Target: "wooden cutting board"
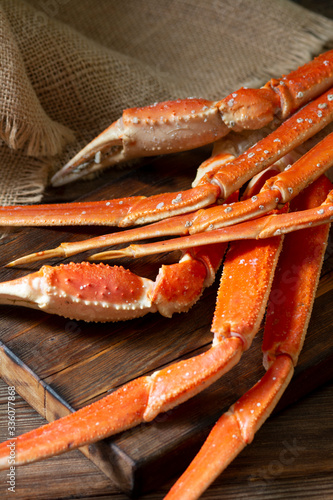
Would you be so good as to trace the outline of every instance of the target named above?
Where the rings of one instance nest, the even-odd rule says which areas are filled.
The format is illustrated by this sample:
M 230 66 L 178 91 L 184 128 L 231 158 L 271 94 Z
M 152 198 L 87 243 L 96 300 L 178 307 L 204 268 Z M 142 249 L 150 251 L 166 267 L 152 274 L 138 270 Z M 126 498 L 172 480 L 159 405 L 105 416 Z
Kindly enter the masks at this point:
M 149 373 L 177 360 L 195 355 L 209 348 L 212 338 L 210 328 L 218 282 L 204 293 L 199 303 L 192 308 L 190 313 L 177 315 L 170 320 L 154 314 L 132 321 L 110 324 L 87 324 L 49 315 L 39 311 L 0 305 L 0 376 L 47 420 L 52 420 L 95 401 L 133 378 Z M 159 416 L 151 424 L 145 424 L 82 450 L 93 462 L 125 492 L 134 495 L 155 487 L 182 471 L 198 449 L 217 418 L 263 375 L 260 331 L 249 351 L 245 353 L 239 365 L 203 393 L 177 408 Z M 154 194 L 165 191 L 177 191 L 189 187 L 197 165 L 208 156 L 209 150 L 205 148 L 196 151 L 164 158 L 157 158 L 137 164 L 133 170 L 117 170 L 91 182 L 50 191 L 46 200 L 63 200 L 72 199 L 85 192 L 85 199 L 103 199 L 142 194 Z M 333 319 L 332 301 L 333 297 L 333 246 L 330 241 L 307 338 L 294 378 L 279 405 L 280 409 L 296 400 L 333 377 L 333 339 L 331 334 Z M 30 252 L 54 247 L 63 241 L 73 241 L 108 232 L 105 228 L 25 228 L 10 232 L 1 240 L 0 281 L 16 278 L 39 268 L 38 264 L 10 269 L 2 266 L 9 261 Z M 139 274 L 154 279 L 161 264 L 176 261 L 177 254 L 150 257 L 132 262 L 127 259 L 118 262 Z M 79 262 L 81 256 L 70 259 Z

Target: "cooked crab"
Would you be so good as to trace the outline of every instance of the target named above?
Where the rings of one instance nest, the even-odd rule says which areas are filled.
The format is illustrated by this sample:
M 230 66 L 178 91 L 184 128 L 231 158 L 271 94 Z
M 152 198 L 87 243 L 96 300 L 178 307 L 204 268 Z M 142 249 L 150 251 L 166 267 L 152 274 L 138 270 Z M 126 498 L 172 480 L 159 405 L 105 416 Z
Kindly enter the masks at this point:
M 261 89 L 240 89 L 218 103 L 201 100 L 176 101 L 125 112 L 122 117 L 85 148 L 53 178 L 56 184 L 71 180 L 104 166 L 136 156 L 177 151 L 219 139 L 219 148 L 200 169 L 194 187 L 188 191 L 154 196 L 149 198 L 138 197 L 83 204 L 23 207 L 3 207 L 0 212 L 0 223 L 11 225 L 28 225 L 90 223 L 125 226 L 158 221 L 151 225 L 53 249 L 16 260 L 10 265 L 61 255 L 69 256 L 83 250 L 149 237 L 179 235 L 183 237 L 93 256 L 99 258 L 128 255 L 137 256 L 177 248 L 185 251 L 180 263 L 169 266 L 163 266 L 155 282 L 136 276 L 120 267 L 88 264 L 72 264 L 55 268 L 46 265 L 37 273 L 0 285 L 1 300 L 89 321 L 112 321 L 128 319 L 157 310 L 167 316 L 186 310 L 199 298 L 204 287 L 212 282 L 226 250 L 226 242 L 234 241 L 226 255 L 212 328 L 214 338 L 212 347 L 204 354 L 172 365 L 151 375 L 134 380 L 105 398 L 71 415 L 18 438 L 16 464 L 26 463 L 66 451 L 97 440 L 154 418 L 159 413 L 174 407 L 205 388 L 237 363 L 243 351 L 248 348 L 263 319 L 272 287 L 281 291 L 288 297 L 282 309 L 276 306 L 267 315 L 263 350 L 266 375 L 221 418 L 193 464 L 171 491 L 167 498 L 197 498 L 252 438 L 254 434 L 273 409 L 291 377 L 302 345 L 310 316 L 333 211 L 332 185 L 323 174 L 333 163 L 332 147 L 333 135 L 329 135 L 302 156 L 292 151 L 330 123 L 333 115 L 333 52 L 329 52 L 279 80 L 272 80 Z M 230 139 L 221 139 L 229 130 L 260 129 L 272 121 L 275 115 L 282 119 L 292 115 L 272 132 L 259 139 L 247 133 L 245 141 L 256 142 L 238 156 L 238 150 L 244 143 L 244 136 L 231 135 Z M 283 281 L 284 272 L 295 262 L 302 268 L 294 288 Z M 234 193 L 261 171 L 265 172 L 248 185 L 241 201 L 235 201 Z M 7 467 L 7 446 L 4 442 L 0 447 L 1 466 Z M 285 233 L 284 249 L 279 261 L 279 273 L 274 277 Z M 289 324 L 284 323 L 286 307 Z M 167 110 L 169 115 L 160 117 Z

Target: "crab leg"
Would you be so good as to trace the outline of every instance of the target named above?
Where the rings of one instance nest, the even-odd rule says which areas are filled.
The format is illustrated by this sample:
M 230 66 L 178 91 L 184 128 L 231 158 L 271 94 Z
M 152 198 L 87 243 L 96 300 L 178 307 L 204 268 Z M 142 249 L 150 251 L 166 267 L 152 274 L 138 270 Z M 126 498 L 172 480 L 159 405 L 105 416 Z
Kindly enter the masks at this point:
M 28 255 L 13 261 L 8 265 L 14 265 L 37 261 L 50 257 L 69 256 L 88 249 L 146 238 L 158 237 L 162 235 L 167 236 L 178 234 L 185 235 L 202 231 L 210 230 L 214 227 L 223 227 L 244 220 L 262 215 L 273 209 L 280 203 L 284 203 L 289 200 L 307 184 L 329 168 L 333 162 L 331 152 L 333 140 L 333 134 L 329 134 L 325 139 L 297 161 L 289 171 L 269 179 L 259 194 L 251 197 L 238 203 L 234 203 L 230 195 L 228 201 L 233 205 L 217 206 L 180 216 L 171 218 L 142 228 L 138 228 L 110 235 L 105 235 L 82 242 L 62 243 L 59 247 L 46 251 L 39 252 Z M 269 178 L 274 170 L 279 171 L 286 160 L 294 161 L 296 153 L 293 151 L 272 164 Z M 220 168 L 223 161 L 228 168 L 231 155 L 227 151 L 217 154 Z M 93 258 L 105 259 L 121 254 L 112 252 L 97 253 Z M 3 207 L 5 211 L 11 207 Z M 23 210 L 32 207 L 22 207 Z
M 252 287 L 251 293 L 243 287 L 241 294 L 248 305 L 240 316 L 239 306 L 234 304 L 231 310 L 226 310 L 224 321 L 214 320 L 213 329 L 216 333 L 213 345 L 208 351 L 198 356 L 173 364 L 154 373 L 131 382 L 99 401 L 70 415 L 20 437 L 16 438 L 16 465 L 27 463 L 61 453 L 98 440 L 143 422 L 150 421 L 160 413 L 177 405 L 193 396 L 215 381 L 237 363 L 242 353 L 250 344 L 263 316 L 270 287 L 281 246 L 281 237 L 276 237 L 257 246 L 252 242 L 242 242 L 237 244 L 238 248 L 229 253 L 225 265 L 219 295 L 225 295 L 225 288 L 229 289 L 230 283 L 229 275 L 239 268 L 239 261 L 248 259 L 253 265 L 244 266 L 243 275 L 247 274 L 249 280 L 256 280 L 258 287 Z M 1 443 L 0 448 L 0 468 L 8 467 L 7 455 L 8 451 L 7 443 Z M 235 317 L 239 325 L 234 332 Z
M 125 110 L 122 116 L 81 151 L 52 178 L 53 185 L 65 184 L 107 166 L 136 157 L 176 152 L 201 146 L 213 142 L 226 135 L 230 130 L 259 129 L 271 122 L 275 114 L 280 114 L 284 119 L 297 109 L 332 86 L 333 82 L 333 51 L 325 53 L 279 80 L 273 79 L 260 89 L 248 89 L 242 88 L 218 102 L 208 101 L 204 99 L 188 99 L 164 102 L 141 108 L 133 108 Z
M 297 233 L 288 234 L 285 238 L 283 250 L 279 262 L 279 270 L 274 279 L 265 327 L 263 347 L 264 363 L 267 371 L 263 378 L 231 407 L 218 421 L 201 449 L 186 471 L 169 492 L 165 499 L 196 500 L 253 438 L 257 431 L 272 412 L 292 377 L 294 368 L 303 345 L 323 261 L 329 229 L 327 225 L 301 231 Z M 328 188 L 328 183 L 323 177 L 314 188 L 297 198 L 297 211 L 319 204 Z M 277 295 L 281 298 L 277 301 L 273 299 Z
M 170 500 L 195 500 L 200 496 L 248 444 L 252 441 L 255 433 L 267 419 L 279 400 L 291 379 L 293 374 L 293 366 L 289 356 L 280 356 L 257 384 L 242 397 L 218 420 L 201 449 L 187 469 L 164 498 Z
M 85 444 L 89 444 L 145 422 L 153 420 L 159 413 L 170 409 L 193 396 L 202 390 L 237 363 L 241 352 L 241 340 L 233 338 L 225 341 L 201 355 L 186 361 L 180 362 L 154 373 L 150 376 L 141 377 L 127 384 L 99 401 L 79 410 L 72 414 L 16 438 L 16 457 L 15 462 L 17 466 L 39 460 L 75 449 Z M 0 469 L 8 469 L 8 442 L 0 444 Z
M 176 250 L 185 249 L 195 245 L 202 245 L 228 241 L 235 241 L 245 239 L 254 239 L 258 240 L 268 238 L 275 235 L 281 234 L 285 234 L 312 226 L 320 225 L 329 223 L 333 218 L 333 189 L 328 195 L 326 200 L 318 207 L 294 213 L 269 215 L 252 221 L 248 221 L 234 226 L 223 228 L 176 239 L 148 244 L 136 245 L 132 245 L 124 249 L 104 252 L 91 256 L 91 259 L 96 259 L 122 257 L 128 256 L 137 258 L 137 257 Z
M 140 230 L 136 230 L 109 236 L 104 236 L 89 240 L 85 244 L 80 242 L 71 244 L 64 243 L 57 249 L 33 254 L 14 261 L 12 265 L 25 262 L 30 262 L 42 258 L 63 255 L 69 256 L 82 250 L 94 247 L 96 243 L 104 245 L 125 241 L 132 236 L 134 240 L 144 236 L 149 237 L 160 235 L 166 227 L 166 233 L 170 235 L 177 231 L 186 233 L 228 225 L 250 216 L 257 216 L 272 209 L 279 203 L 284 203 L 291 199 L 307 184 L 318 177 L 333 164 L 333 157 L 331 153 L 333 145 L 333 134 L 329 134 L 325 139 L 297 161 L 290 169 L 273 177 L 267 181 L 259 194 L 241 202 L 223 207 L 218 206 L 187 216 L 181 216 L 149 226 Z M 195 244 L 207 244 L 235 239 L 248 238 L 263 238 L 274 234 L 275 230 L 292 231 L 298 225 L 324 222 L 331 217 L 329 206 L 324 206 L 318 213 L 313 209 L 303 214 L 279 216 L 271 216 L 246 223 L 242 223 L 225 230 L 211 230 L 204 234 L 158 243 L 142 245 L 132 245 L 127 249 L 100 253 L 91 257 L 102 259 L 123 256 L 139 256 L 189 247 Z
M 58 247 L 33 253 L 19 258 L 7 264 L 9 267 L 38 261 L 56 257 L 69 257 L 84 251 L 104 247 L 121 243 L 131 242 L 139 240 L 167 236 L 188 235 L 196 220 L 201 218 L 201 210 L 188 214 L 171 217 L 152 224 L 115 233 L 107 234 L 81 241 L 75 242 L 62 242 Z M 250 137 L 241 138 L 239 134 L 231 141 L 220 141 L 214 145 L 212 157 L 199 167 L 199 171 L 197 175 L 197 179 L 202 177 L 205 173 L 217 170 L 224 164 L 235 159 L 239 149 L 242 149 L 250 143 L 254 142 L 257 135 L 252 133 Z M 267 179 L 280 172 L 299 158 L 300 154 L 292 151 L 259 174 L 252 180 L 247 191 L 253 194 L 257 194 L 260 188 L 264 185 L 263 179 Z M 235 203 L 238 199 L 238 192 L 236 191 L 225 201 L 228 203 Z M 232 221 L 225 220 L 225 224 L 231 224 Z
M 254 146 L 234 160 L 224 165 L 215 173 L 211 180 L 209 174 L 205 174 L 197 186 L 189 190 L 178 193 L 168 193 L 152 196 L 147 198 L 139 197 L 112 200 L 102 202 L 74 203 L 51 205 L 0 207 L 0 225 L 34 225 L 99 224 L 116 225 L 123 227 L 148 223 L 172 216 L 194 211 L 212 205 L 220 198 L 225 199 L 256 174 L 278 160 L 320 130 L 333 119 L 333 93 L 327 92 L 292 116 L 277 129 Z
M 145 226 L 123 231 L 116 233 L 107 234 L 82 241 L 74 242 L 62 242 L 58 247 L 48 250 L 36 252 L 17 259 L 7 264 L 8 267 L 24 264 L 55 257 L 69 257 L 84 251 L 126 242 L 140 240 L 144 238 L 151 238 L 168 235 L 170 236 L 182 234 L 187 235 L 189 226 L 188 221 L 197 216 L 195 212 L 192 214 L 173 217 L 169 219 Z M 228 153 L 220 153 L 219 164 L 229 161 L 232 156 Z M 234 192 L 228 199 L 228 203 L 233 203 L 238 200 L 239 192 Z
M 25 264 L 56 257 L 70 257 L 84 251 L 105 247 L 117 244 L 147 239 L 170 236 L 189 235 L 192 231 L 192 227 L 197 227 L 196 220 L 202 221 L 202 210 L 188 214 L 176 216 L 152 224 L 115 233 L 107 234 L 81 241 L 75 242 L 62 242 L 58 247 L 29 254 L 14 260 L 7 264 L 7 267 Z M 252 198 L 252 195 L 257 194 L 264 181 L 281 171 L 298 159 L 300 155 L 293 151 L 253 178 L 243 196 L 247 198 Z M 233 156 L 227 153 L 217 153 L 219 165 L 230 160 Z M 238 199 L 238 192 L 234 192 L 227 200 L 228 204 L 234 204 Z M 219 220 L 219 225 L 229 225 L 234 222 L 226 217 L 224 223 Z
M 207 231 L 196 236 L 196 238 L 186 237 L 163 242 L 143 245 L 132 245 L 126 249 L 103 252 L 91 256 L 91 258 L 105 259 L 128 255 L 136 256 L 173 250 L 179 248 L 186 248 L 187 241 L 198 241 L 198 244 L 204 244 L 203 240 L 211 243 L 215 241 L 222 241 L 218 238 L 231 238 L 231 231 L 237 240 L 244 237 L 251 237 L 262 238 L 267 232 L 260 232 L 267 229 L 270 221 L 274 229 L 274 218 L 262 218 L 248 223 L 244 223 L 233 226 L 230 233 L 226 231 L 214 231 L 214 228 L 224 227 L 251 218 L 258 217 L 276 208 L 279 204 L 288 202 L 296 196 L 299 192 L 325 172 L 333 165 L 333 157 L 332 153 L 333 143 L 333 133 L 331 133 L 293 164 L 288 166 L 286 170 L 273 177 L 270 177 L 264 185 L 259 194 L 240 202 L 230 204 L 214 206 L 196 213 L 194 217 L 190 218 L 188 225 L 190 234 Z M 281 226 L 290 225 L 289 221 L 292 216 L 281 218 L 276 223 L 281 219 Z M 229 168 L 229 162 L 225 168 Z M 316 214 L 313 215 L 317 221 Z

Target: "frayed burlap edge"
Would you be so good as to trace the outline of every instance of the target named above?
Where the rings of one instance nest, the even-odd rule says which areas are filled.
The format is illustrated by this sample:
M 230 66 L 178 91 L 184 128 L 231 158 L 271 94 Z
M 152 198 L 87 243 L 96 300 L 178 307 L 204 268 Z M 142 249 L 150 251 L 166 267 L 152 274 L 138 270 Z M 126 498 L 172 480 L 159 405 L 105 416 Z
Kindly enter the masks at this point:
M 23 154 L 34 157 L 53 156 L 59 154 L 67 143 L 74 141 L 75 137 L 73 132 L 65 126 L 53 121 L 45 115 L 46 118 L 43 124 L 37 126 L 33 123 L 20 120 L 12 116 L 4 115 L 0 123 L 0 136 L 11 149 L 21 150 Z
M 69 128 L 51 119 L 45 112 L 33 88 L 26 72 L 23 59 L 6 15 L 0 5 L 0 39 L 2 46 L 1 69 L 2 91 L 0 99 L 1 118 L 0 123 L 0 136 L 11 149 L 20 149 L 23 154 L 34 157 L 53 156 L 60 153 L 66 143 L 74 140 L 74 134 Z

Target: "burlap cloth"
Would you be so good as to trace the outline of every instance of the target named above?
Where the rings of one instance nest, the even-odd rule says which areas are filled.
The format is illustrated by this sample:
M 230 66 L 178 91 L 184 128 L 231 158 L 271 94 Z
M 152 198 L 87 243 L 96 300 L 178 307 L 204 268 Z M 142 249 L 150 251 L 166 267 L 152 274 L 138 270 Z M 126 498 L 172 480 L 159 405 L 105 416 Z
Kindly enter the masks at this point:
M 288 72 L 309 59 L 328 45 L 333 37 L 333 22 L 284 0 L 25 0 L 0 0 L 1 73 L 0 78 L 1 135 L 0 152 L 0 204 L 35 202 L 40 199 L 50 174 L 121 114 L 123 108 L 179 97 L 200 96 L 211 99 L 220 98 L 243 85 L 262 85 L 268 78 Z

